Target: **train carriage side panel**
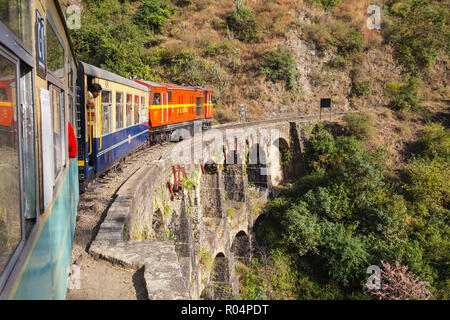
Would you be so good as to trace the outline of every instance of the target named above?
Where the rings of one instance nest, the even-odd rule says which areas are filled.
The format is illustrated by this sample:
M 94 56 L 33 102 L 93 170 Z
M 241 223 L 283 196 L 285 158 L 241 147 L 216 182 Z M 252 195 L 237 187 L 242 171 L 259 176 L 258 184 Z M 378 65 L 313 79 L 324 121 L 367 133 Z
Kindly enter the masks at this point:
M 83 63 L 85 69 L 85 73 L 90 76 L 90 81 L 100 84 L 103 89 L 100 96 L 95 99 L 95 118 L 92 122 L 93 126 L 92 150 L 91 158 L 95 175 L 100 174 L 115 164 L 128 153 L 146 143 L 149 137 L 148 130 L 148 125 L 149 121 L 147 116 L 149 89 L 145 87 L 111 72 Z
M 6 261 L 4 256 L 0 257 L 0 299 L 64 299 L 66 295 L 78 201 L 78 171 L 76 159 L 70 159 L 68 155 L 68 121 L 75 128 L 75 114 L 73 89 L 77 68 L 64 17 L 58 1 L 49 0 L 8 2 L 12 5 L 2 19 L 10 19 L 4 24 L 17 24 L 17 28 L 6 30 L 6 37 L 0 34 L 0 59 L 3 63 L 5 47 L 11 51 L 5 56 L 11 56 L 10 62 L 16 63 L 15 86 L 17 102 L 15 107 L 21 106 L 20 112 L 16 112 L 17 122 L 16 143 L 20 148 L 17 185 L 20 195 L 17 205 L 18 209 L 7 213 L 10 218 L 21 215 L 18 243 Z M 39 68 L 42 55 L 47 56 L 44 69 Z M 17 30 L 22 30 L 27 34 L 18 38 Z M 36 47 L 53 52 L 49 56 Z M 3 185 L 5 176 L 2 171 L 0 185 Z M 30 50 L 17 51 L 20 46 L 26 47 Z M 16 41 L 17 46 L 11 46 L 10 41 Z M 18 9 L 17 2 L 20 2 L 20 20 Z M 14 197 L 10 197 L 10 202 L 14 202 Z

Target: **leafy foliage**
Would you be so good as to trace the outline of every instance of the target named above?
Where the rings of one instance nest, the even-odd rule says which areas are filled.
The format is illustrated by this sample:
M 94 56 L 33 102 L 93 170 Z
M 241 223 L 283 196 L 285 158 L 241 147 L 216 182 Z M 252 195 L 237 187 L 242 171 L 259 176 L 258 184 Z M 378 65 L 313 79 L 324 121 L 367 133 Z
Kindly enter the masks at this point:
M 341 0 L 314 0 L 314 2 L 320 5 L 326 9 L 331 8 L 337 5 L 340 1 Z
M 428 159 L 439 158 L 444 159 L 448 161 L 450 158 L 450 131 L 438 123 L 428 123 L 425 128 L 419 135 L 419 141 L 422 146 L 422 152 Z
M 438 207 L 442 206 L 444 201 L 448 201 L 450 194 L 450 166 L 448 162 L 442 162 L 435 159 L 431 160 L 420 158 L 418 158 L 413 160 L 405 166 L 405 185 L 404 187 L 411 199 L 418 201 L 423 201 L 427 206 Z
M 372 119 L 369 115 L 361 114 L 353 114 L 349 113 L 344 116 L 344 120 L 347 125 L 347 133 L 352 136 L 356 137 L 363 140 L 368 138 L 374 133 L 374 128 L 372 123 Z
M 160 0 L 143 0 L 135 16 L 134 17 L 134 21 L 141 29 L 145 30 L 149 29 L 154 33 L 162 33 L 162 28 L 166 21 L 175 11 L 171 4 Z
M 394 25 L 390 31 L 389 40 L 395 46 L 397 53 L 397 58 L 404 67 L 408 73 L 416 75 L 429 69 L 434 63 L 436 58 L 441 51 L 449 51 L 448 9 L 445 5 L 439 1 L 411 0 L 392 0 L 388 2 L 390 13 L 396 17 Z
M 296 70 L 295 61 L 291 52 L 287 49 L 279 45 L 275 50 L 267 52 L 263 55 L 264 62 L 263 63 L 259 70 L 259 74 L 265 74 L 269 80 L 274 82 L 279 81 L 284 81 L 286 84 L 286 88 L 289 90 L 295 89 L 297 85 L 296 82 L 298 76 Z
M 420 101 L 417 95 L 418 89 L 418 84 L 415 78 L 408 77 L 405 84 L 401 84 L 393 83 L 388 84 L 387 89 L 388 93 L 392 96 L 392 106 L 395 110 L 402 111 L 415 111 L 420 105 Z
M 325 231 L 323 239 L 323 246 L 322 255 L 327 262 L 329 276 L 340 283 L 345 287 L 358 282 L 362 277 L 368 264 L 368 254 L 365 243 L 360 237 L 353 237 L 351 233 L 347 232 L 342 224 L 333 224 L 327 223 L 325 227 Z
M 236 35 L 236 38 L 244 42 L 250 42 L 256 38 L 257 32 L 257 25 L 254 13 L 250 8 L 244 6 L 240 0 L 236 0 L 235 5 L 236 9 L 228 13 L 226 17 L 226 24 L 229 29 Z
M 260 230 L 264 230 L 265 247 L 281 249 L 297 263 L 296 279 L 286 280 L 298 286 L 298 297 L 366 299 L 372 294 L 364 293 L 363 285 L 367 279 L 366 268 L 373 264 L 380 265 L 382 261 L 395 261 L 411 270 L 422 281 L 428 281 L 427 289 L 417 281 L 403 279 L 404 283 L 394 282 L 398 270 L 392 268 L 382 297 L 423 298 L 432 297 L 445 299 L 448 288 L 448 259 L 450 252 L 448 209 L 449 169 L 445 147 L 448 143 L 448 131 L 439 125 L 429 124 L 419 138 L 422 145 L 422 153 L 411 160 L 405 167 L 402 186 L 396 186 L 386 175 L 382 160 L 378 153 L 369 154 L 361 139 L 365 136 L 363 128 L 369 126 L 364 115 L 346 118 L 345 136 L 334 136 L 319 123 L 312 131 L 305 146 L 305 160 L 309 172 L 306 176 L 299 178 L 293 191 L 276 200 L 266 208 L 267 214 L 261 226 L 256 226 L 257 241 L 262 237 Z M 391 293 L 403 286 L 403 293 Z

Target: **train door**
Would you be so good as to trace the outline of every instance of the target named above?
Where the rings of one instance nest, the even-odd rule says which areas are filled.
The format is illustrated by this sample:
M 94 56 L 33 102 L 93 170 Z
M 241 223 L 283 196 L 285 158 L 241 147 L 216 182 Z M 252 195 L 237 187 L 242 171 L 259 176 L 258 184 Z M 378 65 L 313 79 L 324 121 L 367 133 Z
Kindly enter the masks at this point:
M 167 120 L 165 117 L 165 107 L 164 109 L 165 103 L 165 94 L 163 93 L 161 93 L 161 124 L 164 124 L 165 120 L 166 122 Z

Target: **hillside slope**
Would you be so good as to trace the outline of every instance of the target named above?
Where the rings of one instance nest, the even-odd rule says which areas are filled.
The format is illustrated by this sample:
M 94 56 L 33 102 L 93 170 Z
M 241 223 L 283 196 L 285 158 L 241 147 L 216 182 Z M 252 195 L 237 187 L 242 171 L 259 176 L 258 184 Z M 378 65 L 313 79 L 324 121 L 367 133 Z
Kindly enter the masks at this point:
M 391 8 L 410 1 L 387 1 L 395 4 L 383 8 L 381 30 L 369 30 L 365 24 L 369 16 L 366 11 L 370 1 L 344 0 L 340 1 L 256 0 L 237 1 L 187 0 L 170 1 L 160 0 L 130 1 L 124 0 L 85 0 L 61 1 L 66 4 L 82 4 L 82 28 L 73 33 L 76 50 L 81 59 L 126 76 L 137 76 L 149 79 L 211 87 L 216 92 L 219 121 L 235 120 L 238 104 L 248 105 L 251 119 L 267 118 L 276 114 L 295 112 L 316 112 L 320 97 L 331 97 L 337 110 L 383 107 L 390 103 L 390 99 L 385 90 L 389 82 L 401 83 L 404 79 L 405 69 L 394 57 L 395 49 L 392 42 L 387 40 L 399 18 Z M 422 96 L 427 100 L 448 98 L 448 51 L 439 48 L 441 54 L 427 76 L 422 78 Z M 438 1 L 431 1 L 442 14 L 448 20 L 448 10 Z M 321 3 L 338 3 L 325 9 Z
M 448 74 L 449 48 L 448 8 L 442 1 L 402 0 L 378 1 L 381 8 L 381 29 L 368 30 L 367 23 L 369 1 L 345 0 L 338 1 L 320 0 L 278 0 L 274 1 L 254 0 L 222 0 L 142 0 L 62 0 L 63 7 L 74 3 L 82 8 L 81 30 L 73 30 L 72 36 L 78 58 L 126 77 L 135 76 L 146 79 L 212 88 L 217 99 L 215 119 L 220 122 L 234 121 L 238 119 L 237 109 L 240 104 L 247 106 L 249 120 L 266 119 L 292 113 L 318 113 L 319 98 L 332 97 L 334 111 L 359 110 L 373 114 L 377 131 L 374 142 L 385 146 L 389 152 L 388 162 L 392 168 L 398 169 L 414 150 L 410 148 L 425 123 L 433 119 L 448 124 L 449 106 Z

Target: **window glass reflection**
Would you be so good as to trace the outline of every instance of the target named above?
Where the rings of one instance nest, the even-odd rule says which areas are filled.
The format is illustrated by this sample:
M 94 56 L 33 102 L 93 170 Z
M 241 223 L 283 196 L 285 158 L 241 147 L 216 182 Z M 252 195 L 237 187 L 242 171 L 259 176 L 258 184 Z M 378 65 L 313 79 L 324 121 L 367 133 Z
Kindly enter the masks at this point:
M 32 45 L 31 38 L 31 22 L 30 9 L 31 1 L 25 0 L 0 0 L 0 21 L 4 23 L 18 38 L 22 40 L 25 45 L 30 49 Z
M 0 162 L 0 275 L 21 239 L 22 235 L 21 229 L 20 200 L 19 154 L 16 107 L 16 65 L 0 55 Z

